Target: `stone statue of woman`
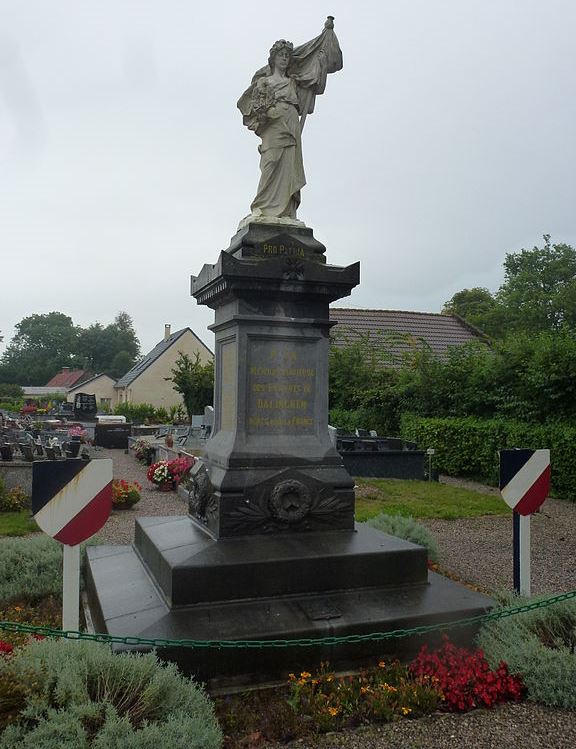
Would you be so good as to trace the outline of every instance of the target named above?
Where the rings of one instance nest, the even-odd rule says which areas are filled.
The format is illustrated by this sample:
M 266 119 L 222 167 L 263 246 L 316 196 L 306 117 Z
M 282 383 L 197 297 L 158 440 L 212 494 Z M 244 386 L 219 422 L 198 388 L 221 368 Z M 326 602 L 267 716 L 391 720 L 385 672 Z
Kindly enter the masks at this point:
M 322 34 L 309 42 L 294 48 L 292 43 L 285 40 L 276 41 L 271 49 L 268 64 L 256 72 L 249 87 L 238 101 L 244 124 L 261 138 L 262 142 L 259 147 L 261 175 L 256 196 L 251 205 L 251 214 L 241 221 L 241 227 L 252 221 L 303 225 L 295 218 L 300 199 L 300 190 L 306 183 L 302 159 L 301 134 L 306 117 L 314 111 L 315 97 L 325 91 L 327 75 L 342 68 L 342 54 L 334 30 L 333 17 L 329 16 Z

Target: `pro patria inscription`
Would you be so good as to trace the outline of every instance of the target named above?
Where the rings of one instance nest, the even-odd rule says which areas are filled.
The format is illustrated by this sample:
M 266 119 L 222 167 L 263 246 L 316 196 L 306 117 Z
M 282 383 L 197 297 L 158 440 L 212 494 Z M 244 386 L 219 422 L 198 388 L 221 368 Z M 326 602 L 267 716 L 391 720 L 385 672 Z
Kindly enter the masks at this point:
M 248 368 L 247 431 L 254 434 L 263 433 L 275 434 L 286 433 L 293 434 L 314 432 L 314 416 L 316 373 L 314 351 L 315 341 L 274 341 L 268 339 L 251 341 Z
M 243 255 L 267 259 L 288 257 L 292 258 L 317 260 L 321 262 L 324 259 L 322 254 L 314 251 L 304 243 L 300 242 L 297 237 L 292 237 L 287 234 L 282 233 L 268 238 L 264 240 L 255 242 L 249 246 L 243 248 Z
M 304 247 L 296 245 L 291 245 L 268 243 L 263 243 L 261 247 L 262 254 L 265 256 L 287 256 L 305 258 L 305 252 Z

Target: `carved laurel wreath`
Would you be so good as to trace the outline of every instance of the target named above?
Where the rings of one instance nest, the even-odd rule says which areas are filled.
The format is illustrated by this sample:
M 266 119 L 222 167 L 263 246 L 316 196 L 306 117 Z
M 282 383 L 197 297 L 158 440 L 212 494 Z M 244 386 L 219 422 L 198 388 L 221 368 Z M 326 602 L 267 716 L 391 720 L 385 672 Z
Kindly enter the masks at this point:
M 287 480 L 277 484 L 273 489 L 270 495 L 269 505 L 272 516 L 284 522 L 290 523 L 299 521 L 309 513 L 312 503 L 312 499 L 310 491 L 302 482 L 295 480 Z

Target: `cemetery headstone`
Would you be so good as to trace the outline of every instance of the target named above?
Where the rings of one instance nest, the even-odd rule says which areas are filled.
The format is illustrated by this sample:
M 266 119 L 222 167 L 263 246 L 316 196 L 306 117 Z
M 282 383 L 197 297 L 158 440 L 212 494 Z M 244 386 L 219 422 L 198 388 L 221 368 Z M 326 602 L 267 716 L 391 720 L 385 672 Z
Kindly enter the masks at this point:
M 79 608 L 80 544 L 100 530 L 110 515 L 112 504 L 112 459 L 89 461 L 70 460 L 54 462 L 48 461 L 36 461 L 33 467 L 32 506 L 33 517 L 40 529 L 63 545 L 63 629 L 77 631 L 79 627 Z
M 33 462 L 34 458 L 33 449 L 31 445 L 27 443 L 19 443 L 18 446 L 25 461 Z

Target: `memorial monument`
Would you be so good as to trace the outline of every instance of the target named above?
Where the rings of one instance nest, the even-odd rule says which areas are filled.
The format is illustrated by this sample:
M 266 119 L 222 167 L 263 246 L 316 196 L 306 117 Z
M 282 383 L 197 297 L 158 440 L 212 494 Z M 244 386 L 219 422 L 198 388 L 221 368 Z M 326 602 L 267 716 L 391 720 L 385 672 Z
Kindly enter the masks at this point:
M 426 550 L 354 522 L 354 483 L 329 437 L 328 422 L 329 303 L 345 296 L 359 283 L 359 263 L 340 268 L 326 262 L 326 248 L 296 216 L 304 181 L 301 134 L 306 118 L 314 111 L 316 97 L 324 92 L 328 75 L 342 69 L 342 55 L 330 16 L 321 35 L 297 48 L 283 39 L 272 45 L 267 65 L 257 71 L 238 103 L 245 125 L 261 139 L 260 181 L 249 214 L 241 222 L 227 249 L 191 279 L 191 292 L 197 302 L 215 311 L 215 408 L 213 429 L 202 460 L 192 469 L 188 516 L 137 519 L 134 547 L 94 547 L 88 552 L 89 600 L 97 630 L 117 634 L 203 640 L 262 640 L 361 634 L 460 618 L 483 612 L 492 601 L 427 570 Z M 166 648 L 161 654 L 206 679 L 259 680 L 284 677 L 287 671 L 328 659 L 338 667 L 385 653 L 418 648 L 422 640 L 383 641 L 369 640 L 364 643 L 274 650 Z

